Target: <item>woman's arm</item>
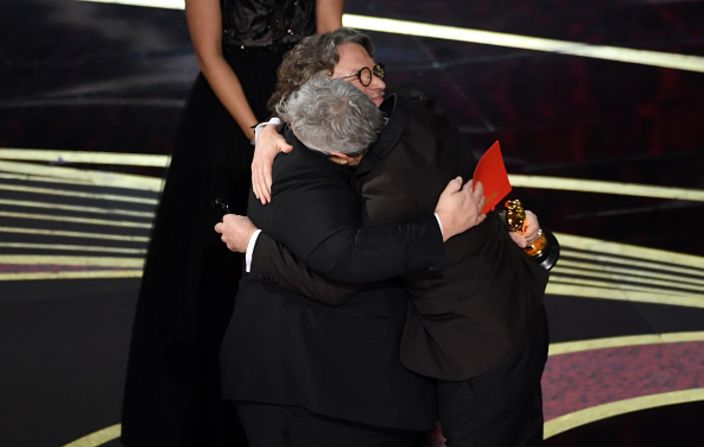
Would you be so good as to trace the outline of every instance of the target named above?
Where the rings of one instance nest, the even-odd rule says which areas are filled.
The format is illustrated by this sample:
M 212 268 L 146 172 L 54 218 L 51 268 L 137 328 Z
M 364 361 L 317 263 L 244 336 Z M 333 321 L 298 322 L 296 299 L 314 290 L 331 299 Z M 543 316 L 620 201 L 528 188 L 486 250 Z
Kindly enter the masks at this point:
M 263 128 L 258 136 L 251 165 L 252 177 L 252 185 L 255 196 L 263 204 L 269 203 L 271 199 L 272 171 L 273 160 L 280 153 L 288 153 L 292 148 L 279 133 L 277 127 L 269 125 Z M 342 16 L 344 5 L 344 0 L 316 0 L 316 29 L 318 33 L 322 33 L 334 31 L 342 26 Z
M 250 127 L 258 122 L 248 102 L 239 80 L 234 72 L 223 56 L 222 41 L 221 8 L 218 0 L 185 0 L 187 24 L 201 70 L 206 79 L 220 101 L 237 123 L 246 137 L 251 141 L 254 137 L 254 130 Z
M 344 0 L 316 0 L 316 27 L 317 33 L 324 33 L 336 30 L 342 26 L 342 14 L 344 6 Z

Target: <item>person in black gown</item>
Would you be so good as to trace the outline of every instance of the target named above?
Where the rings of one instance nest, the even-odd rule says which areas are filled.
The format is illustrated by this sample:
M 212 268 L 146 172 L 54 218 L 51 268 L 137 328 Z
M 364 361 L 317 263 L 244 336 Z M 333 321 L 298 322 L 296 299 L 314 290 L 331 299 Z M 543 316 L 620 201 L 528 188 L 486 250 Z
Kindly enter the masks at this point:
M 134 321 L 124 396 L 121 442 L 128 447 L 163 445 L 174 446 L 204 446 L 237 445 L 242 439 L 238 429 L 233 427 L 231 410 L 220 399 L 218 357 L 221 340 L 233 307 L 242 265 L 242 257 L 227 251 L 211 228 L 223 215 L 211 205 L 217 199 L 228 204 L 230 211 L 244 213 L 251 181 L 253 125 L 267 116 L 266 103 L 274 87 L 277 68 L 285 52 L 304 36 L 335 29 L 341 26 L 342 0 L 288 0 L 284 1 L 186 0 L 186 18 L 201 71 L 191 89 L 181 120 L 171 163 L 154 223 Z

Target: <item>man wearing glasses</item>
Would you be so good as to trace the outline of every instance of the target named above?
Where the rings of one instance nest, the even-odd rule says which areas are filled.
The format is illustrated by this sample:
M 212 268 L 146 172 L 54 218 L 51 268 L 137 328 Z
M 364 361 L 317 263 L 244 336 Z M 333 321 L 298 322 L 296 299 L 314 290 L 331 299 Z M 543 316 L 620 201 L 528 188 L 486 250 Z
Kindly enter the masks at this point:
M 373 90 L 374 94 L 368 96 L 376 106 L 380 106 L 384 99 L 384 89 L 380 89 L 385 75 L 383 64 L 375 64 L 371 67 L 364 66 L 352 74 L 343 76 L 337 76 L 338 72 L 342 73 L 346 71 L 345 65 L 354 65 L 353 60 L 357 58 L 355 54 L 358 50 L 357 47 L 341 47 L 340 52 L 348 57 L 342 57 L 336 66 L 333 78 L 351 81 L 356 80 L 361 87 L 360 89 L 366 92 Z M 377 82 L 377 89 L 369 88 L 374 80 L 374 76 L 381 82 Z

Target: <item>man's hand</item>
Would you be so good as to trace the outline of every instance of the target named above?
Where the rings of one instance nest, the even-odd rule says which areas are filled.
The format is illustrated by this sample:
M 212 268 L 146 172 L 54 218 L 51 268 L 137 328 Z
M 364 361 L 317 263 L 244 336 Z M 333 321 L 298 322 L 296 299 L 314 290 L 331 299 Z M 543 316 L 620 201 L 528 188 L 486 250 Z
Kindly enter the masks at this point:
M 486 218 L 486 214 L 481 213 L 484 203 L 483 187 L 480 181 L 474 184 L 472 180 L 463 185 L 461 177 L 457 177 L 449 182 L 445 189 L 440 196 L 435 211 L 440 218 L 443 236 L 444 241 L 479 224 Z
M 257 228 L 248 217 L 234 214 L 227 214 L 223 216 L 223 221 L 215 225 L 215 231 L 221 235 L 221 240 L 226 244 L 228 249 L 234 252 L 245 253 L 250 239 Z
M 253 156 L 253 160 L 251 166 L 253 191 L 255 195 L 260 201 L 264 205 L 271 201 L 272 169 L 274 158 L 280 153 L 288 153 L 293 149 L 278 132 L 276 125 L 268 125 L 259 131 Z
M 529 210 L 525 210 L 526 216 L 523 227 L 521 231 L 514 231 L 508 232 L 512 239 L 520 248 L 524 248 L 537 240 L 539 236 L 538 232 L 540 228 L 537 216 Z

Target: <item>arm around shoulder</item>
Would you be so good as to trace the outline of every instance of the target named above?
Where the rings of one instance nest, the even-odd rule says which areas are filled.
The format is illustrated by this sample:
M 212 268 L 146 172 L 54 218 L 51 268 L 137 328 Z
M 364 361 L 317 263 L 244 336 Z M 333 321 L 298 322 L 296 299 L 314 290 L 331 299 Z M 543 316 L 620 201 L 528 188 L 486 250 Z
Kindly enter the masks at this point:
M 185 0 L 187 24 L 191 38 L 202 73 L 219 100 L 232 116 L 242 131 L 250 141 L 255 135 L 251 126 L 258 122 L 248 102 L 241 84 L 237 76 L 223 56 L 222 41 L 222 13 L 219 0 Z

